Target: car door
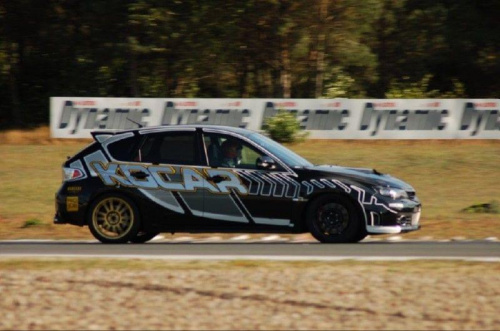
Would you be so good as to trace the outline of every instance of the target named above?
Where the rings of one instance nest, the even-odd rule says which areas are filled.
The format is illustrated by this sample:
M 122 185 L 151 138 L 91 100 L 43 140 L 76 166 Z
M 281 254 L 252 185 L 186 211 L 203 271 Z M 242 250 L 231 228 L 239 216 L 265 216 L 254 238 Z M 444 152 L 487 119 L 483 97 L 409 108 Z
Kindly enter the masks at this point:
M 218 188 L 218 194 L 212 190 L 205 190 L 205 199 L 204 216 L 210 218 L 216 218 L 259 226 L 272 226 L 285 227 L 292 226 L 290 222 L 291 215 L 293 194 L 288 194 L 290 186 L 282 176 L 287 171 L 276 162 L 274 169 L 264 169 L 257 166 L 258 161 L 266 160 L 266 156 L 276 161 L 273 157 L 244 137 L 234 133 L 219 131 L 215 129 L 204 129 L 203 136 L 203 142 L 209 167 L 206 171 L 208 183 Z
M 145 138 L 137 153 L 136 160 L 147 167 L 149 173 L 159 189 L 141 189 L 142 193 L 151 200 L 165 208 L 170 214 L 166 221 L 171 222 L 180 220 L 184 225 L 188 225 L 192 221 L 190 216 L 202 216 L 204 200 L 204 182 L 203 167 L 201 160 L 199 140 L 195 128 L 179 131 L 148 133 Z

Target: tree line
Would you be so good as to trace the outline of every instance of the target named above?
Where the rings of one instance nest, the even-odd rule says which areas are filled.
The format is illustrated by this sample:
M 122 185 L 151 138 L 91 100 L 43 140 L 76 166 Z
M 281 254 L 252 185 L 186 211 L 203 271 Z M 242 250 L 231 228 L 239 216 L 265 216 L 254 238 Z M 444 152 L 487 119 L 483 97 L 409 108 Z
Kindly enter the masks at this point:
M 404 98 L 449 97 L 498 98 L 500 87 L 500 2 L 496 0 L 230 0 L 96 0 L 88 1 L 66 0 L 3 0 L 0 5 L 0 127 L 24 127 L 48 122 L 50 96 L 140 97 L 275 98 Z

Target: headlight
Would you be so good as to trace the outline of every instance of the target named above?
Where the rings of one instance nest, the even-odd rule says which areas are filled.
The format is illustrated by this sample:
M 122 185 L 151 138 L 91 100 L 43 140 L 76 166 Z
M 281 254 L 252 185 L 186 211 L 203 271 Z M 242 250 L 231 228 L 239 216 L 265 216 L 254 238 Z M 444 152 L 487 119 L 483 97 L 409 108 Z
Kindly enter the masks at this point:
M 406 191 L 401 189 L 394 188 L 388 187 L 376 187 L 376 189 L 380 195 L 390 197 L 394 200 L 399 199 L 408 199 L 408 195 Z

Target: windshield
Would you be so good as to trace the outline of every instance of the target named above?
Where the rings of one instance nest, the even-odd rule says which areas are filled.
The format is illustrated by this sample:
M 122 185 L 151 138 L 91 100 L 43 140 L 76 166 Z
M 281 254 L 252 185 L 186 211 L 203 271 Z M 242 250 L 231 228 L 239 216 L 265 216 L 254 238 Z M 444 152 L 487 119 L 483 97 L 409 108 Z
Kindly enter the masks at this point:
M 252 133 L 247 137 L 259 145 L 264 148 L 277 157 L 290 167 L 309 167 L 314 165 L 302 157 L 280 144 L 269 138 L 257 133 Z

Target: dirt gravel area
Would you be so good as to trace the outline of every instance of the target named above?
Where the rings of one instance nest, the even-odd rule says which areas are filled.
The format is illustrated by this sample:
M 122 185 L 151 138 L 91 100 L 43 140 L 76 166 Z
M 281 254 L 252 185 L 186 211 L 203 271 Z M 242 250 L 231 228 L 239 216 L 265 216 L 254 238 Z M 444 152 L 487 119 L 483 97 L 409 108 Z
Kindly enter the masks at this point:
M 341 262 L 329 263 L 240 261 L 226 262 L 186 262 L 97 260 L 93 261 L 43 260 L 32 261 L 2 259 L 0 263 L 0 329 L 197 329 L 239 329 L 329 329 L 466 330 L 480 329 L 491 330 L 500 329 L 500 263 L 484 263 L 437 261 L 389 262 Z

